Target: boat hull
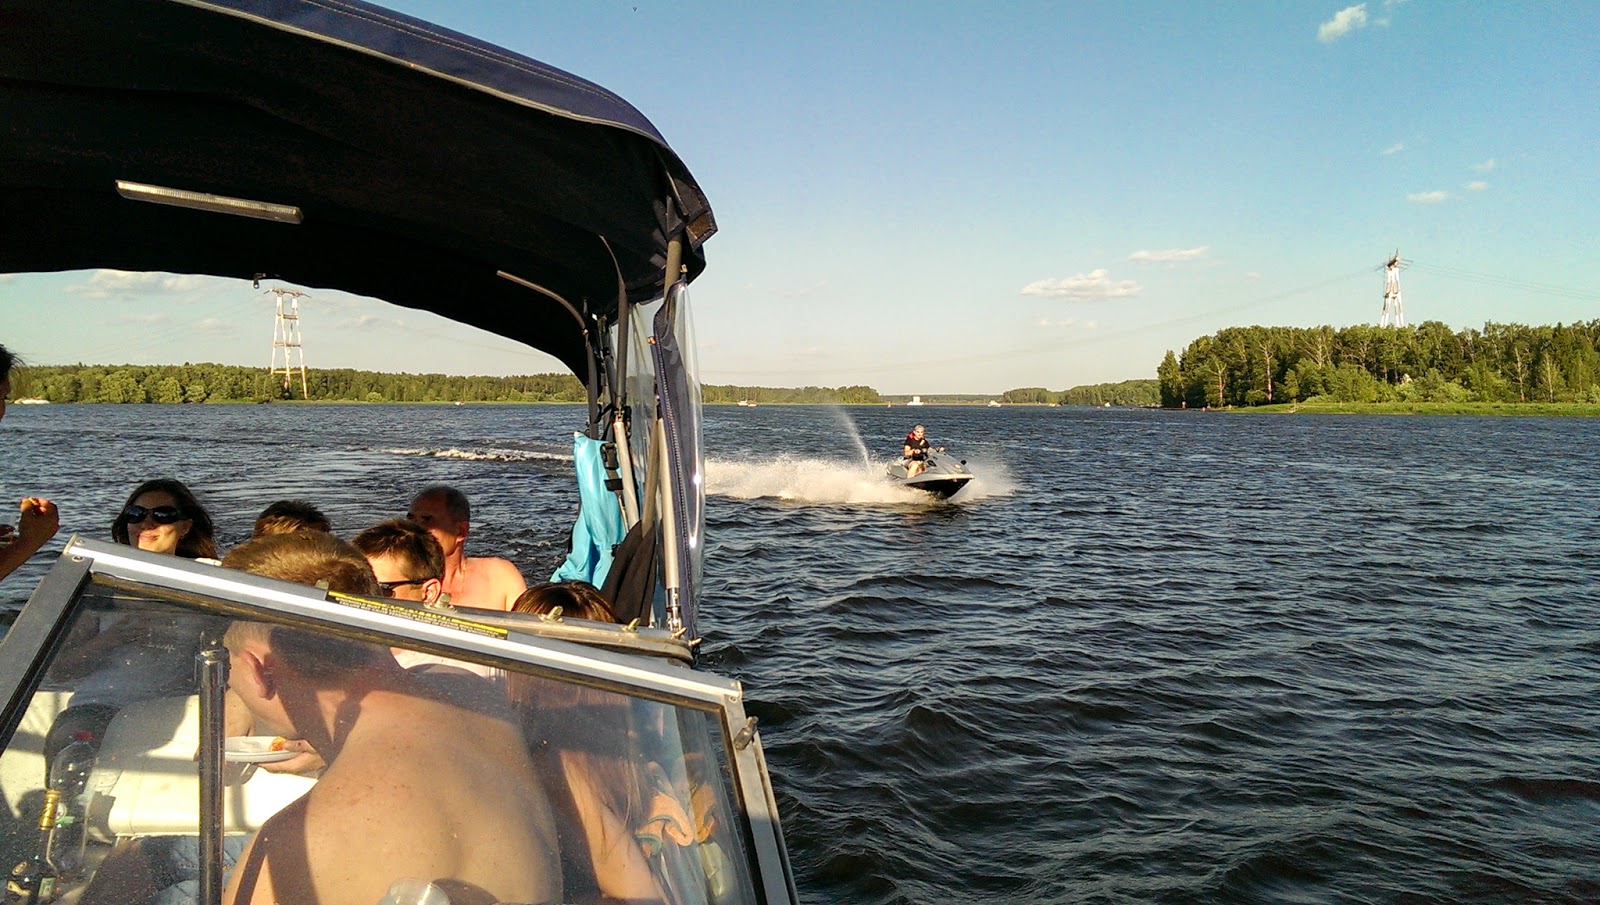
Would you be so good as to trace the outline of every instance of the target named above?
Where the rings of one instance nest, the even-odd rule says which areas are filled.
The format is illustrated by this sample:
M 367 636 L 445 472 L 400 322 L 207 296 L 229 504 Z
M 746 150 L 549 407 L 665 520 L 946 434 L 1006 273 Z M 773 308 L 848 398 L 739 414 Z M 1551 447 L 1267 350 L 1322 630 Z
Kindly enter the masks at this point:
M 949 498 L 969 484 L 975 476 L 965 468 L 965 460 L 959 460 L 940 454 L 929 456 L 926 468 L 915 476 L 908 478 L 905 463 L 896 461 L 887 468 L 887 475 L 891 480 L 908 488 L 928 493 L 940 499 Z

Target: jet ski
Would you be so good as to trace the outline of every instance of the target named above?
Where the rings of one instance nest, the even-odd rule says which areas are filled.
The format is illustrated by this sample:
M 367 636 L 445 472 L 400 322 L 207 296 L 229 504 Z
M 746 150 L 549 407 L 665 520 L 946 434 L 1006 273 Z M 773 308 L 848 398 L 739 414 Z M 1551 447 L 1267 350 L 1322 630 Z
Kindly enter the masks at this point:
M 925 468 L 914 477 L 907 478 L 907 460 L 898 460 L 888 466 L 887 473 L 890 479 L 907 487 L 927 492 L 940 499 L 948 498 L 958 492 L 975 477 L 966 467 L 966 459 L 957 459 L 942 447 L 929 449 Z

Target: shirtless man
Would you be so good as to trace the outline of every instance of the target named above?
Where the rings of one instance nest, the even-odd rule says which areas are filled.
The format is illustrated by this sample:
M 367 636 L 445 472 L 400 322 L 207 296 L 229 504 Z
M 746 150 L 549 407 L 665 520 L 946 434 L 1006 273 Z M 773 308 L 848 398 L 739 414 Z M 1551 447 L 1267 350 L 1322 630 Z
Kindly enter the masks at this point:
M 256 732 L 303 738 L 328 760 L 328 767 L 311 791 L 263 823 L 234 866 L 223 901 L 232 905 L 315 902 L 319 905 L 373 905 L 397 879 L 409 876 L 434 882 L 457 905 L 489 905 L 496 902 L 543 903 L 560 901 L 563 887 L 553 817 L 518 729 L 493 701 L 458 699 L 400 668 L 385 647 L 264 623 L 240 621 L 229 629 L 224 640 L 230 654 L 230 684 L 256 719 Z M 223 565 L 304 584 L 326 579 L 331 589 L 376 596 L 379 590 L 364 557 L 353 547 L 327 535 L 297 534 L 251 540 L 230 552 Z
M 452 605 L 509 611 L 517 598 L 526 587 L 525 579 L 516 566 L 507 560 L 495 557 L 467 557 L 463 546 L 469 533 L 470 507 L 466 498 L 459 490 L 436 484 L 421 491 L 411 503 L 407 517 L 421 525 L 438 541 L 445 554 L 443 589 Z

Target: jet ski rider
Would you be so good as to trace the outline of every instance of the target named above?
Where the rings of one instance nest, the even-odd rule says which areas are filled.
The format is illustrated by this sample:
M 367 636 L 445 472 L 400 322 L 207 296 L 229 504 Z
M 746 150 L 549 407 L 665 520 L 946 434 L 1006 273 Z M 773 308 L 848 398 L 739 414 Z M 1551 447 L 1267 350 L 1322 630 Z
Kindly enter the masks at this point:
M 927 468 L 926 462 L 930 448 L 930 444 L 925 435 L 925 427 L 921 424 L 917 424 L 905 438 L 903 446 L 903 457 L 906 469 L 906 476 L 908 480 L 915 477 Z

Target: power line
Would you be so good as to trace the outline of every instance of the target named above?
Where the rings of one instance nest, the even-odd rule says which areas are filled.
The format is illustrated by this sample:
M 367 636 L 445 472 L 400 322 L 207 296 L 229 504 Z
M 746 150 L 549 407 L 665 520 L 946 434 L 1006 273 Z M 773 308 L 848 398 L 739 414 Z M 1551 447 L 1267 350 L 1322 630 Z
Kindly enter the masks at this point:
M 1516 289 L 1528 293 L 1586 301 L 1600 301 L 1600 291 L 1588 290 L 1531 282 L 1524 279 L 1479 273 L 1462 269 L 1417 262 L 1414 266 L 1418 271 L 1465 282 Z

